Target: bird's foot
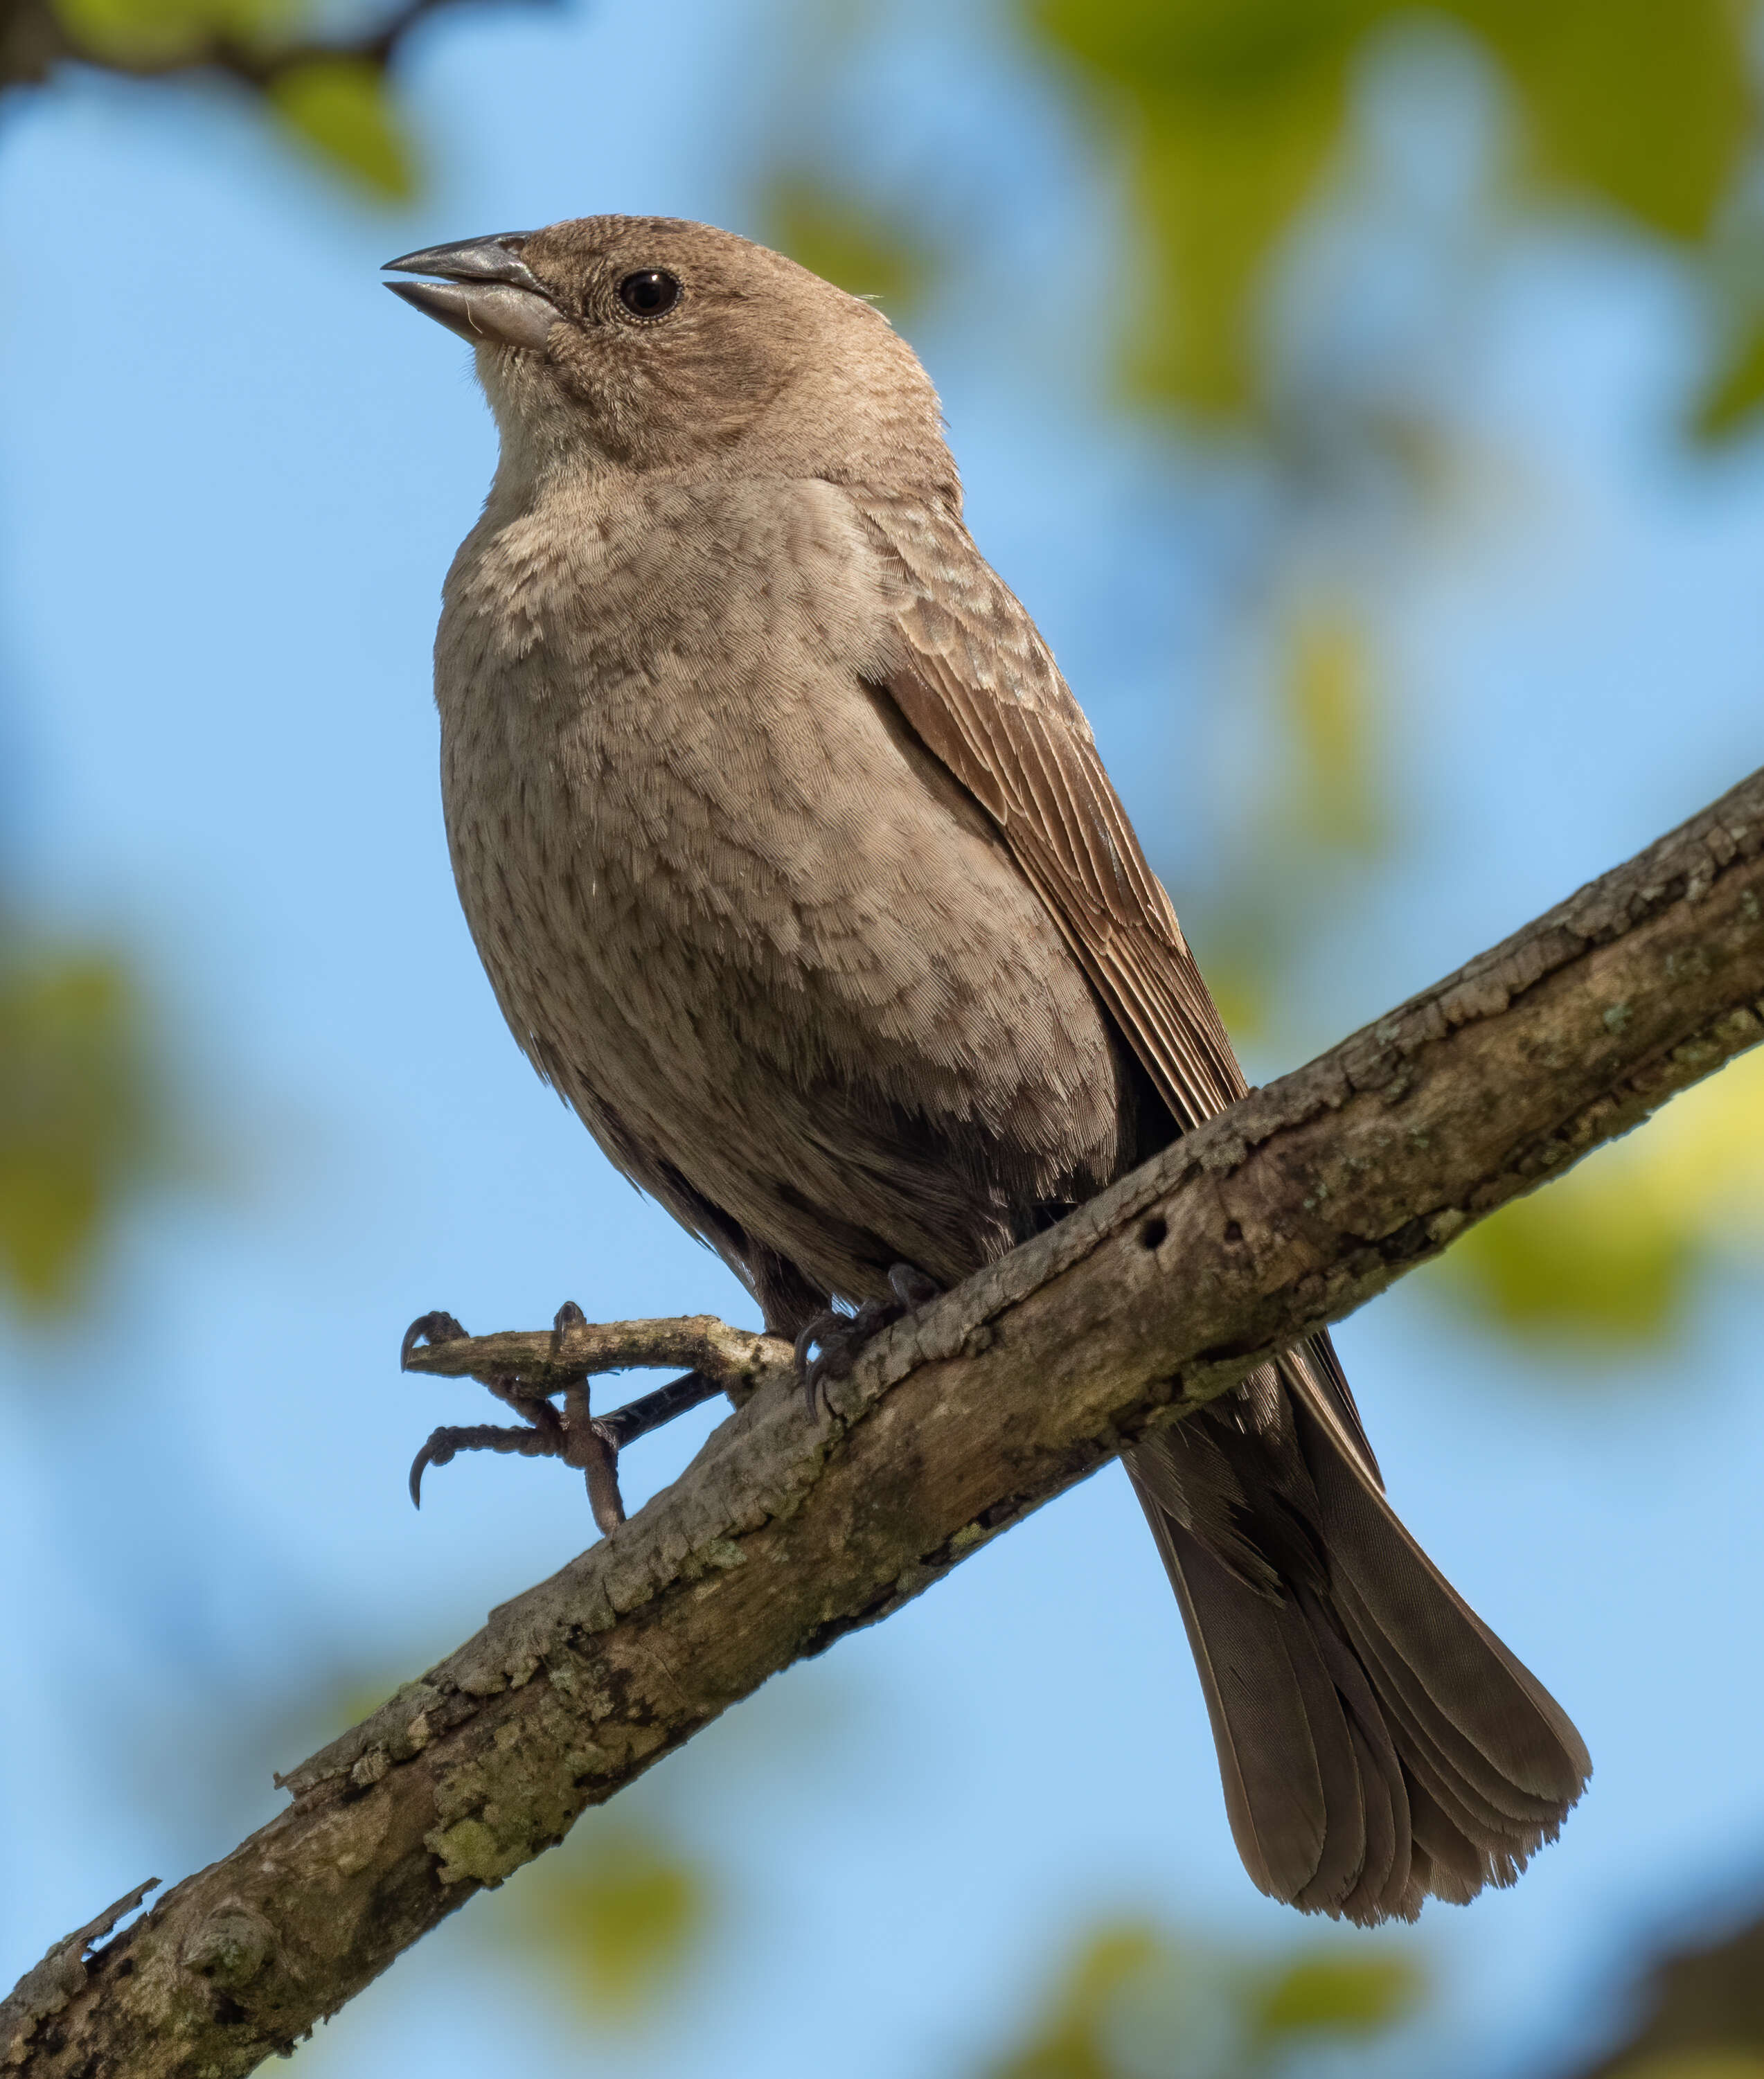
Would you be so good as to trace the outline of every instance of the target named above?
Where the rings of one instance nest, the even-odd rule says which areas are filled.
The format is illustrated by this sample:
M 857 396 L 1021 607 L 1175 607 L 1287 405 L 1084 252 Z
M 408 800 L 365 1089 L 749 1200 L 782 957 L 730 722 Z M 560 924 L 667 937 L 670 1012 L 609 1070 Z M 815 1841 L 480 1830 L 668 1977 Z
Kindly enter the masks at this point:
M 784 1384 L 792 1378 L 788 1345 L 706 1316 L 591 1324 L 572 1302 L 559 1310 L 550 1333 L 513 1332 L 474 1339 L 449 1313 L 433 1311 L 413 1322 L 403 1339 L 401 1369 L 445 1377 L 473 1377 L 521 1417 L 520 1425 L 474 1425 L 437 1429 L 412 1466 L 411 1491 L 417 1500 L 423 1471 L 469 1449 L 556 1458 L 583 1470 L 597 1523 L 604 1532 L 624 1520 L 617 1477 L 617 1453 L 636 1439 L 722 1391 L 738 1408 L 767 1381 Z M 626 1368 L 691 1366 L 683 1375 L 602 1416 L 590 1416 L 587 1382 L 593 1375 Z
M 617 1475 L 619 1438 L 611 1424 L 591 1417 L 587 1374 L 566 1380 L 562 1386 L 563 1407 L 554 1407 L 548 1392 L 525 1385 L 517 1375 L 490 1373 L 479 1375 L 491 1393 L 523 1418 L 520 1425 L 442 1426 L 433 1431 L 412 1462 L 408 1484 L 413 1504 L 420 1508 L 421 1479 L 428 1466 L 444 1465 L 462 1451 L 483 1450 L 533 1457 L 554 1456 L 582 1471 L 595 1521 L 604 1536 L 626 1521 Z M 407 1369 L 416 1349 L 468 1340 L 462 1325 L 450 1315 L 436 1311 L 419 1318 L 407 1332 L 401 1347 L 401 1364 Z M 566 1302 L 555 1316 L 548 1354 L 553 1364 L 561 1361 L 568 1331 L 587 1326 L 584 1315 L 575 1302 Z
M 913 1266 L 904 1263 L 893 1265 L 888 1274 L 892 1299 L 865 1300 L 852 1315 L 829 1309 L 814 1316 L 795 1340 L 795 1362 L 811 1415 L 818 1416 L 825 1407 L 825 1388 L 830 1382 L 848 1376 L 861 1352 L 880 1332 L 939 1295 L 941 1287 Z

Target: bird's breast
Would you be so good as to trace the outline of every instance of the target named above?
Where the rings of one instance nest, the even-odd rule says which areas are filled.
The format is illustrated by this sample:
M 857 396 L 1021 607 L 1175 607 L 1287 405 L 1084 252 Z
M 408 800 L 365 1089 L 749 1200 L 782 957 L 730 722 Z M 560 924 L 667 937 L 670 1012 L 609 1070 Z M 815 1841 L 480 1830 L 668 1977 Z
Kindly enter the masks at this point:
M 449 573 L 436 653 L 445 801 L 455 871 L 469 920 L 512 1019 L 535 1031 L 556 1021 L 537 1000 L 541 977 L 568 968 L 579 1019 L 587 999 L 665 989 L 676 1010 L 693 986 L 771 985 L 778 963 L 813 959 L 838 889 L 871 871 L 886 888 L 905 842 L 897 817 L 872 818 L 848 793 L 899 787 L 901 757 L 860 678 L 885 621 L 886 603 L 863 535 L 840 493 L 817 485 L 667 487 L 585 508 L 546 506 L 480 524 Z
M 1082 974 L 993 827 L 872 683 L 889 604 L 840 512 L 815 494 L 726 504 L 713 517 L 650 510 L 565 554 L 526 525 L 495 530 L 455 565 L 437 654 L 444 791 L 456 880 L 473 933 L 509 1023 L 537 1062 L 584 1111 L 615 1114 L 679 1166 L 708 1144 L 734 1090 L 769 1089 L 779 1117 L 814 1089 L 867 1087 L 865 1111 L 892 1118 L 903 1106 L 1003 1119 L 1035 1091 L 1069 1111 L 1085 1146 L 1113 1134 L 1116 1105 L 1110 1044 Z

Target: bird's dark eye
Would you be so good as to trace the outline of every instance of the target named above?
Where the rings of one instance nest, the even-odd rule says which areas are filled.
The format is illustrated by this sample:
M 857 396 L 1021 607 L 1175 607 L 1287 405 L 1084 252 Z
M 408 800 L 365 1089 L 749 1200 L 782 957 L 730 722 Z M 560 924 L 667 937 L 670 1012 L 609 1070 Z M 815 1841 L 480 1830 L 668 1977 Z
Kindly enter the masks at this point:
M 677 278 L 662 270 L 646 270 L 627 275 L 619 284 L 617 293 L 621 302 L 631 314 L 639 318 L 653 319 L 666 314 L 677 302 L 682 291 Z

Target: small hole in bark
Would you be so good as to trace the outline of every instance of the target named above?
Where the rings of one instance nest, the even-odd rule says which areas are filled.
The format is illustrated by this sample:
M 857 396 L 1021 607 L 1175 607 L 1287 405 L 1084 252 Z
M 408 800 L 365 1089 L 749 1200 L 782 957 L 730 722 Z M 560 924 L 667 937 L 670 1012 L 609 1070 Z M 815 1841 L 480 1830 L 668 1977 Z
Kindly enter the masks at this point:
M 236 2001 L 224 1994 L 218 1994 L 214 1997 L 212 2011 L 215 2022 L 224 2027 L 235 2027 L 248 2019 L 246 2010 Z
M 1155 1252 L 1162 1246 L 1168 1236 L 1168 1224 L 1162 1217 L 1154 1216 L 1145 1223 L 1139 1231 L 1139 1239 L 1142 1248 L 1150 1253 Z
M 1243 1230 L 1239 1223 L 1235 1218 L 1227 1222 L 1223 1231 L 1224 1239 L 1228 1244 L 1238 1244 L 1243 1240 Z

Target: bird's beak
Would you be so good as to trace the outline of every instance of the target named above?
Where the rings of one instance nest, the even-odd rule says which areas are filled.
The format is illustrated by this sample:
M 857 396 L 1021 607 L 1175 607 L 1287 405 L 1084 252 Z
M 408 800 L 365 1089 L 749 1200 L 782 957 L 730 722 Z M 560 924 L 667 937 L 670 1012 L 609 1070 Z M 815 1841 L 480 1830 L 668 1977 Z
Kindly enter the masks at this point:
M 495 343 L 541 352 L 559 312 L 546 291 L 519 257 L 528 232 L 488 235 L 415 252 L 387 263 L 383 271 L 441 277 L 435 282 L 391 282 L 386 285 L 397 295 L 474 345 Z

